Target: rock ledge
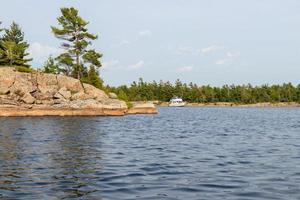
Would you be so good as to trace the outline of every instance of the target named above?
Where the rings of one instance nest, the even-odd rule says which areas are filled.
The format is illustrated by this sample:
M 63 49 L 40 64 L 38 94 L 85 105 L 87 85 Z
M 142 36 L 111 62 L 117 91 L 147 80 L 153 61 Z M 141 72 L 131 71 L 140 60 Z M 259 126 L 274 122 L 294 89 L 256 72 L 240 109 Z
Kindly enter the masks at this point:
M 108 95 L 103 91 L 88 84 L 82 84 L 76 79 L 62 75 L 46 74 L 38 72 L 28 73 L 17 72 L 13 67 L 0 67 L 0 116 L 110 116 L 121 116 L 127 114 L 128 108 L 125 102 L 117 99 L 116 95 L 112 93 Z M 130 115 L 133 111 L 137 114 L 142 112 L 142 108 L 137 105 L 138 112 L 131 110 Z M 145 113 L 149 112 L 146 108 Z

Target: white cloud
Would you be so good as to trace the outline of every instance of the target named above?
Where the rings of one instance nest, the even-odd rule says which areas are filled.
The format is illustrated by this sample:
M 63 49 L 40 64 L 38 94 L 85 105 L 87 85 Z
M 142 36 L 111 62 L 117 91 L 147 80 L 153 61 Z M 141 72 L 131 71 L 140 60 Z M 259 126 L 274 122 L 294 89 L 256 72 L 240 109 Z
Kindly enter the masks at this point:
M 224 47 L 223 46 L 215 45 L 211 45 L 211 46 L 204 48 L 203 48 L 200 50 L 202 54 L 206 54 L 220 50 L 224 49 Z
M 55 56 L 61 53 L 63 50 L 52 46 L 44 45 L 40 43 L 36 42 L 35 42 L 31 44 L 28 51 L 29 52 L 29 56 L 33 58 L 35 60 L 39 62 L 44 62 L 47 58 L 47 57 L 51 55 Z
M 227 54 L 227 57 L 232 58 L 236 58 L 240 56 L 240 52 L 227 52 L 226 56 Z
M 229 61 L 228 58 L 224 58 L 226 59 L 221 59 L 216 61 L 215 64 L 218 65 L 222 65 Z
M 143 67 L 144 65 L 144 61 L 142 60 L 134 64 L 128 66 L 127 69 L 131 70 L 134 69 L 139 69 Z
M 221 50 L 225 49 L 224 48 L 223 46 L 216 45 L 213 45 L 209 46 L 205 48 L 200 49 L 196 49 L 192 47 L 186 46 L 179 46 L 176 50 L 176 54 L 181 55 L 198 55 L 199 53 L 203 54 L 207 54 Z
M 215 64 L 218 65 L 223 65 L 227 63 L 233 62 L 234 61 L 240 57 L 240 52 L 227 52 L 226 55 L 226 57 L 222 59 L 216 61 Z
M 149 30 L 141 30 L 140 32 L 139 30 L 139 34 L 138 32 L 139 36 L 144 37 L 151 36 L 152 34 L 153 33 Z
M 123 39 L 125 40 L 119 40 L 113 43 L 111 43 L 109 47 L 112 48 L 117 48 L 129 46 L 131 43 L 129 40 Z
M 146 63 L 142 60 L 141 60 L 136 63 L 129 65 L 123 65 L 118 61 L 120 60 L 108 60 L 110 61 L 106 61 L 102 63 L 102 68 L 105 70 L 135 70 L 142 68 L 145 64 Z
M 130 41 L 126 40 L 122 40 L 119 45 L 121 46 L 125 45 L 129 45 L 130 43 Z
M 181 46 L 177 48 L 176 53 L 176 54 L 181 55 L 189 55 L 194 54 L 197 52 L 191 47 L 185 46 Z
M 182 66 L 184 67 L 180 67 L 175 70 L 178 72 L 188 72 L 192 71 L 194 67 L 192 66 Z
M 119 63 L 119 61 L 117 60 L 110 60 L 102 63 L 102 68 L 105 69 L 112 69 L 117 67 Z

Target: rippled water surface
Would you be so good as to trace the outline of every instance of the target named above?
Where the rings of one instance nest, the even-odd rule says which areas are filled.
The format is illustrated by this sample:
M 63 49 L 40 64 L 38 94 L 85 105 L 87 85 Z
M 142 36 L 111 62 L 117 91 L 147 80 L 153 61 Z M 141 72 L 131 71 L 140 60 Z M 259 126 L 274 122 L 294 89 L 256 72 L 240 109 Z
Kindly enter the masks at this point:
M 206 199 L 210 200 L 223 199 L 300 199 L 300 109 L 282 108 L 159 108 L 159 115 L 139 115 L 120 117 L 72 117 L 18 118 L 0 118 L 0 199 Z

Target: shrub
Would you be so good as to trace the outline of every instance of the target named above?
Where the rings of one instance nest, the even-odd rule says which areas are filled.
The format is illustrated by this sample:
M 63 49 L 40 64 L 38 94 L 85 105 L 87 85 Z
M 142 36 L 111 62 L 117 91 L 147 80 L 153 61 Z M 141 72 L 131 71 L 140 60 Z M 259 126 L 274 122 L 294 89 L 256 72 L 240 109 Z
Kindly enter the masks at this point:
M 29 73 L 33 72 L 33 69 L 22 66 L 19 66 L 15 67 L 17 71 L 22 72 Z

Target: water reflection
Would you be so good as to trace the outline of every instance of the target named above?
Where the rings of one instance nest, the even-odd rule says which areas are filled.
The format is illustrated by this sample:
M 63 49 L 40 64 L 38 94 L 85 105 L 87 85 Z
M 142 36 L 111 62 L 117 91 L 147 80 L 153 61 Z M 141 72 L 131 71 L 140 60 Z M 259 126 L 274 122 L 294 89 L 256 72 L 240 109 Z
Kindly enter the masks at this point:
M 16 194 L 20 193 L 19 188 L 17 184 L 26 174 L 23 164 L 21 161 L 23 158 L 23 153 L 22 155 L 23 150 L 22 135 L 17 133 L 18 130 L 24 130 L 24 126 L 23 126 L 22 122 L 15 120 L 12 121 L 8 120 L 4 120 L 0 125 L 0 162 L 0 197 L 2 197 L 6 194 L 12 193 L 16 193 Z
M 100 151 L 101 147 L 101 134 L 100 130 L 94 131 L 96 130 L 89 128 L 95 126 L 92 121 L 83 124 L 81 119 L 76 118 L 72 120 L 61 120 L 61 122 L 57 128 L 58 136 L 57 140 L 55 142 L 56 150 L 52 152 L 50 156 L 55 164 L 55 167 L 60 169 L 60 172 L 52 177 L 57 185 L 53 187 L 53 191 L 61 191 L 60 198 L 64 198 L 66 197 L 71 198 L 75 197 L 88 196 L 88 194 L 98 191 L 99 189 L 91 184 L 97 179 L 96 174 L 101 171 L 101 160 L 102 156 Z
M 54 197 L 60 199 L 86 196 L 100 189 L 90 184 L 98 178 L 95 174 L 99 173 L 102 169 L 101 160 L 102 157 L 101 152 L 101 130 L 92 129 L 95 125 L 93 120 L 87 121 L 83 124 L 80 118 L 48 118 L 46 124 L 44 118 L 29 118 L 23 119 L 14 118 L 7 120 L 1 120 L 0 135 L 0 167 L 0 194 L 6 198 L 18 196 L 27 197 L 28 199 L 37 198 L 50 199 Z M 22 187 L 20 192 L 20 184 L 27 187 Z M 33 195 L 32 192 L 36 190 L 38 192 Z

